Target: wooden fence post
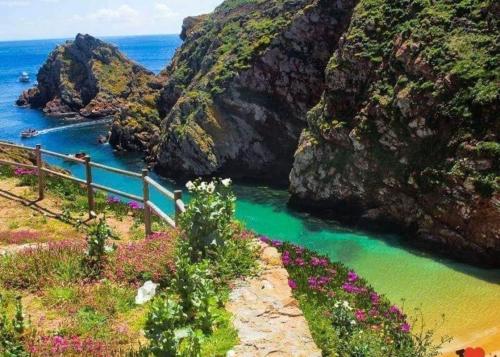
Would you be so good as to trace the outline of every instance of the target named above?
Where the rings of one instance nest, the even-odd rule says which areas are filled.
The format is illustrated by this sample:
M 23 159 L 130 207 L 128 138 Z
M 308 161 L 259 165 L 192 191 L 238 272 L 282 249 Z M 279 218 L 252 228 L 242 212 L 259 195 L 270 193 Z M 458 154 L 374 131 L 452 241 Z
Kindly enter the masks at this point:
M 182 212 L 179 208 L 177 204 L 177 200 L 182 200 L 182 191 L 180 190 L 175 190 L 174 193 L 174 201 L 175 217 L 175 221 L 177 226 L 180 216 L 180 215 Z
M 147 181 L 146 182 L 146 178 L 148 175 L 148 169 L 143 169 L 142 171 L 143 189 L 144 211 L 144 220 L 146 237 L 148 237 L 152 234 L 151 219 L 151 211 L 148 202 L 150 200 L 149 193 L 149 185 Z
M 90 163 L 91 158 L 87 155 L 84 159 L 85 163 L 86 175 L 86 181 L 87 191 L 88 201 L 89 219 L 91 219 L 95 217 L 95 209 L 94 192 L 92 186 L 92 169 Z
M 43 200 L 44 198 L 45 184 L 45 179 L 43 169 L 42 155 L 41 148 L 42 148 L 40 144 L 37 144 L 35 150 L 36 160 L 37 170 L 38 182 L 39 200 Z

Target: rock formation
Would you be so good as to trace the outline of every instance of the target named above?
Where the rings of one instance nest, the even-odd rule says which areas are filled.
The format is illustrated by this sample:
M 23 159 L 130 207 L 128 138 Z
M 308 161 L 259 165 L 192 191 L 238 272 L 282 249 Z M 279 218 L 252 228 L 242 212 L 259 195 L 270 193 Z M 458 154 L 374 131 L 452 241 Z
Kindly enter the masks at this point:
M 329 209 L 336 216 L 346 218 L 352 222 L 400 229 L 418 243 L 429 242 L 450 254 L 480 264 L 500 266 L 500 151 L 499 82 L 498 21 L 499 7 L 497 3 L 485 1 L 463 4 L 441 1 L 426 5 L 384 1 L 360 1 L 347 32 L 343 36 L 327 68 L 327 87 L 320 102 L 308 115 L 308 128 L 302 133 L 290 178 L 293 201 L 303 207 Z
M 168 176 L 207 176 L 220 174 L 248 178 L 286 182 L 300 134 L 305 125 L 305 114 L 319 99 L 324 87 L 324 68 L 340 36 L 347 26 L 354 1 L 320 1 L 316 0 L 282 1 L 271 0 L 242 2 L 226 1 L 212 14 L 185 20 L 182 35 L 185 40 L 166 72 L 168 79 L 162 91 L 159 110 L 166 118 L 163 123 L 161 143 L 154 150 L 158 171 Z
M 156 98 L 160 87 L 159 80 L 154 74 L 125 57 L 116 47 L 99 40 L 89 35 L 78 34 L 75 39 L 57 47 L 50 55 L 37 74 L 38 85 L 22 93 L 16 103 L 21 106 L 29 106 L 42 109 L 49 116 L 79 116 L 91 119 L 115 115 L 128 124 L 126 130 L 118 126 L 113 132 L 112 142 L 116 145 L 133 142 L 133 149 L 142 149 L 139 143 L 150 140 L 154 125 L 160 124 L 156 105 Z

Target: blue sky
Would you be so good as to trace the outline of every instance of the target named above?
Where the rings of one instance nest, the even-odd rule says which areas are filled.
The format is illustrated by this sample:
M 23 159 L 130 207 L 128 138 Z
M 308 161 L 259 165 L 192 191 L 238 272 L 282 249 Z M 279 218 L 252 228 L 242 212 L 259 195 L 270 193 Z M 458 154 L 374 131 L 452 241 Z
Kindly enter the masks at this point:
M 57 38 L 64 38 L 73 37 L 77 33 L 87 33 L 97 36 L 107 36 L 154 34 L 171 34 L 180 33 L 183 18 L 212 11 L 223 0 L 87 0 L 0 0 L 0 41 L 7 40 Z

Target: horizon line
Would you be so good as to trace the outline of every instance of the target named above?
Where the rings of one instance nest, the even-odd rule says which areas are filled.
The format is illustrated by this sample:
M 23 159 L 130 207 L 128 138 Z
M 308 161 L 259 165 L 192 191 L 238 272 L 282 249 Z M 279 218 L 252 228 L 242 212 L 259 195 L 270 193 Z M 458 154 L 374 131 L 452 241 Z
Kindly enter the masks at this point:
M 132 37 L 136 37 L 159 36 L 180 36 L 180 33 L 163 33 L 141 34 L 136 34 L 114 35 L 94 35 L 89 33 L 77 32 L 74 36 L 70 37 L 52 37 L 42 38 L 44 37 L 36 38 L 31 38 L 9 39 L 0 39 L 0 43 L 17 42 L 41 41 L 56 40 L 71 40 L 76 37 L 78 33 L 88 34 L 96 38 L 111 38 Z

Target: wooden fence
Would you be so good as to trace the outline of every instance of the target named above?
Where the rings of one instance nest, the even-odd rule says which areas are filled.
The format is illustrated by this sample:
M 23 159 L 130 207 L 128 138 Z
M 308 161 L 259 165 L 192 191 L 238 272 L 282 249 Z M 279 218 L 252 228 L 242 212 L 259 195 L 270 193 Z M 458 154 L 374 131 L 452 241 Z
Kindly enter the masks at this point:
M 91 161 L 90 156 L 86 156 L 82 159 L 42 149 L 42 145 L 37 145 L 33 148 L 0 141 L 0 147 L 5 147 L 19 149 L 30 152 L 33 152 L 36 158 L 36 165 L 31 165 L 22 163 L 0 160 L 0 164 L 35 170 L 38 178 L 38 190 L 39 200 L 43 200 L 45 191 L 45 179 L 46 175 L 51 175 L 75 182 L 86 187 L 88 204 L 89 216 L 91 219 L 96 217 L 94 196 L 96 190 L 107 192 L 113 194 L 142 203 L 144 208 L 144 220 L 146 237 L 152 233 L 151 222 L 151 216 L 153 211 L 163 220 L 175 229 L 180 214 L 185 211 L 185 206 L 182 200 L 182 191 L 178 190 L 172 192 L 166 189 L 157 182 L 148 176 L 148 170 L 144 169 L 139 173 L 123 170 L 104 165 Z M 143 184 L 143 192 L 142 196 L 135 195 L 98 184 L 93 182 L 92 169 L 95 168 L 141 180 Z M 45 155 L 58 158 L 85 166 L 85 181 L 74 176 L 51 170 L 43 165 L 43 156 Z M 150 200 L 150 188 L 151 186 L 173 202 L 175 214 L 174 219 L 169 216 L 161 209 Z

